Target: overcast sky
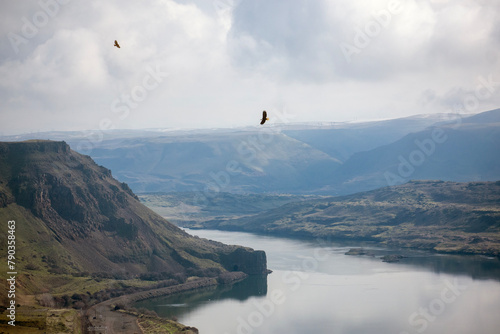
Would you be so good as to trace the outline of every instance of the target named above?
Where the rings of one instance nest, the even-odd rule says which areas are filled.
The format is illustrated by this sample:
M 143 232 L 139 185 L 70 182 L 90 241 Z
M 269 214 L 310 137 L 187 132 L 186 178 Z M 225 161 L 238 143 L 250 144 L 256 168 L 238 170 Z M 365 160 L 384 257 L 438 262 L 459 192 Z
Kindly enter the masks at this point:
M 40 131 L 121 128 L 184 128 L 258 126 L 261 110 L 268 110 L 272 122 L 335 122 L 392 118 L 420 114 L 451 112 L 480 112 L 500 107 L 500 2 L 488 0 L 404 0 L 400 1 L 370 0 L 114 0 L 56 0 L 20 1 L 0 0 L 0 135 Z M 120 45 L 120 49 L 113 46 L 115 38 Z

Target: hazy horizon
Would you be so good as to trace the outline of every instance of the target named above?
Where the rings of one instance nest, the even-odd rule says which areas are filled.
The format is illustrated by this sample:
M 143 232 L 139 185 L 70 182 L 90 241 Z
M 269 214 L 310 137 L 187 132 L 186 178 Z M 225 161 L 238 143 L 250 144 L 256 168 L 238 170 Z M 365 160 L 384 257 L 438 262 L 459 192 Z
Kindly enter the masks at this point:
M 40 134 L 61 133 L 78 133 L 83 137 L 98 132 L 102 133 L 119 132 L 125 132 L 129 131 L 134 132 L 160 132 L 167 133 L 184 132 L 238 130 L 253 130 L 257 131 L 269 128 L 280 128 L 284 127 L 297 128 L 333 128 L 359 124 L 367 124 L 402 119 L 415 119 L 433 117 L 437 119 L 452 121 L 457 118 L 462 118 L 486 112 L 491 110 L 486 110 L 470 113 L 461 112 L 447 113 L 425 114 L 417 114 L 400 117 L 373 119 L 361 119 L 350 121 L 309 121 L 297 122 L 291 121 L 276 123 L 267 122 L 265 127 L 258 125 L 245 125 L 221 127 L 161 127 L 139 128 L 128 128 L 102 129 L 96 128 L 92 129 L 72 130 L 67 130 L 51 129 L 43 131 L 38 131 L 11 133 L 5 132 L 0 129 L 0 137 L 8 138 L 9 137 L 24 136 Z M 289 120 L 286 115 L 280 118 Z M 42 139 L 38 138 L 33 137 L 33 139 Z
M 500 30 L 496 24 L 500 18 L 500 4 L 484 1 L 411 0 L 407 1 L 362 0 L 354 2 L 346 0 L 291 1 L 235 0 L 162 0 L 146 5 L 133 1 L 99 1 L 42 0 L 35 2 L 1 2 L 0 49 L 0 133 L 4 135 L 53 131 L 162 128 L 194 129 L 257 126 L 263 109 L 271 114 L 269 124 L 288 122 L 351 122 L 405 117 L 418 114 L 455 113 L 476 113 L 497 108 L 500 104 L 498 89 L 500 81 Z M 116 39 L 122 48 L 113 46 Z M 275 115 L 284 115 L 285 121 Z

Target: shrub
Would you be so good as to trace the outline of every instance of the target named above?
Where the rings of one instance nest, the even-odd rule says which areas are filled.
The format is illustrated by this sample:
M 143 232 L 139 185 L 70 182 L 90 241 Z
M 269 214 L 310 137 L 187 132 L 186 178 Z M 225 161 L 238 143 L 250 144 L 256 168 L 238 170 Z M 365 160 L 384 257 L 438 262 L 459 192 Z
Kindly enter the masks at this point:
M 74 303 L 73 306 L 74 309 L 82 309 L 86 306 L 85 305 L 82 301 L 78 301 Z
M 32 263 L 28 263 L 30 264 L 27 264 L 25 268 L 28 270 L 35 270 L 39 269 L 39 267 Z

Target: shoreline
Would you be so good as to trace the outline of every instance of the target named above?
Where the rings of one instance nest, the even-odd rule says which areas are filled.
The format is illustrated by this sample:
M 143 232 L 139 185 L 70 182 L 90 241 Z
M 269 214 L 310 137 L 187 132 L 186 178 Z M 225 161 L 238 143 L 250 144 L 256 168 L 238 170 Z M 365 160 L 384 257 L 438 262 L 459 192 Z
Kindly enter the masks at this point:
M 206 287 L 227 284 L 233 284 L 249 276 L 242 272 L 230 272 L 225 275 L 223 282 L 217 277 L 207 278 L 200 278 L 184 283 L 168 287 L 138 292 L 109 299 L 93 306 L 89 307 L 82 315 L 82 333 L 94 334 L 104 329 L 108 334 L 119 333 L 127 334 L 144 333 L 139 324 L 138 319 L 146 316 L 142 314 L 135 315 L 129 312 L 120 312 L 119 309 L 114 309 L 119 303 L 128 306 L 135 302 L 156 297 L 165 296 Z M 185 329 L 184 333 L 196 333 L 193 328 L 176 322 L 181 327 Z M 160 317 L 158 319 L 165 319 Z
M 435 254 L 450 255 L 473 256 L 481 256 L 492 257 L 500 260 L 500 241 L 492 240 L 491 236 L 475 235 L 441 235 L 435 238 L 419 239 L 422 235 L 392 236 L 353 236 L 349 237 L 332 234 L 318 235 L 302 231 L 287 231 L 282 233 L 274 231 L 264 231 L 256 230 L 236 229 L 232 226 L 226 229 L 216 226 L 203 227 L 186 224 L 178 227 L 196 230 L 211 230 L 227 232 L 238 232 L 249 233 L 257 235 L 296 240 L 302 240 L 307 241 L 316 240 L 341 243 L 351 246 L 353 242 L 368 244 L 396 249 L 404 249 L 410 251 L 422 251 Z M 456 238 L 476 240 L 474 243 L 457 243 Z M 483 243 L 477 241 L 477 237 L 482 238 Z M 465 247 L 472 245 L 476 247 Z M 490 242 L 493 244 L 486 244 Z

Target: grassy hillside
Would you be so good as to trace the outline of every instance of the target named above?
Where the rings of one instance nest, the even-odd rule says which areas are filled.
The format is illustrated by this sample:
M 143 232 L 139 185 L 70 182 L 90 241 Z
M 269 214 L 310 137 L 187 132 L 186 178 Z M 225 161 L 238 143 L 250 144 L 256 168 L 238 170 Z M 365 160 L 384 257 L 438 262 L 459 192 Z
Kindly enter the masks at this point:
M 231 246 L 190 236 L 143 205 L 126 184 L 119 182 L 113 178 L 110 171 L 94 163 L 90 157 L 81 155 L 71 150 L 64 142 L 32 141 L 15 143 L 0 143 L 0 220 L 6 222 L 12 220 L 16 221 L 16 263 L 18 288 L 22 295 L 81 293 L 88 291 L 90 295 L 107 287 L 113 287 L 115 280 L 128 280 L 121 288 L 132 286 L 141 287 L 147 284 L 133 281 L 137 277 L 185 280 L 189 276 L 212 276 L 235 268 L 248 273 L 265 272 L 265 253 L 238 246 Z M 0 261 L 7 263 L 7 234 L 3 232 L 0 241 Z

